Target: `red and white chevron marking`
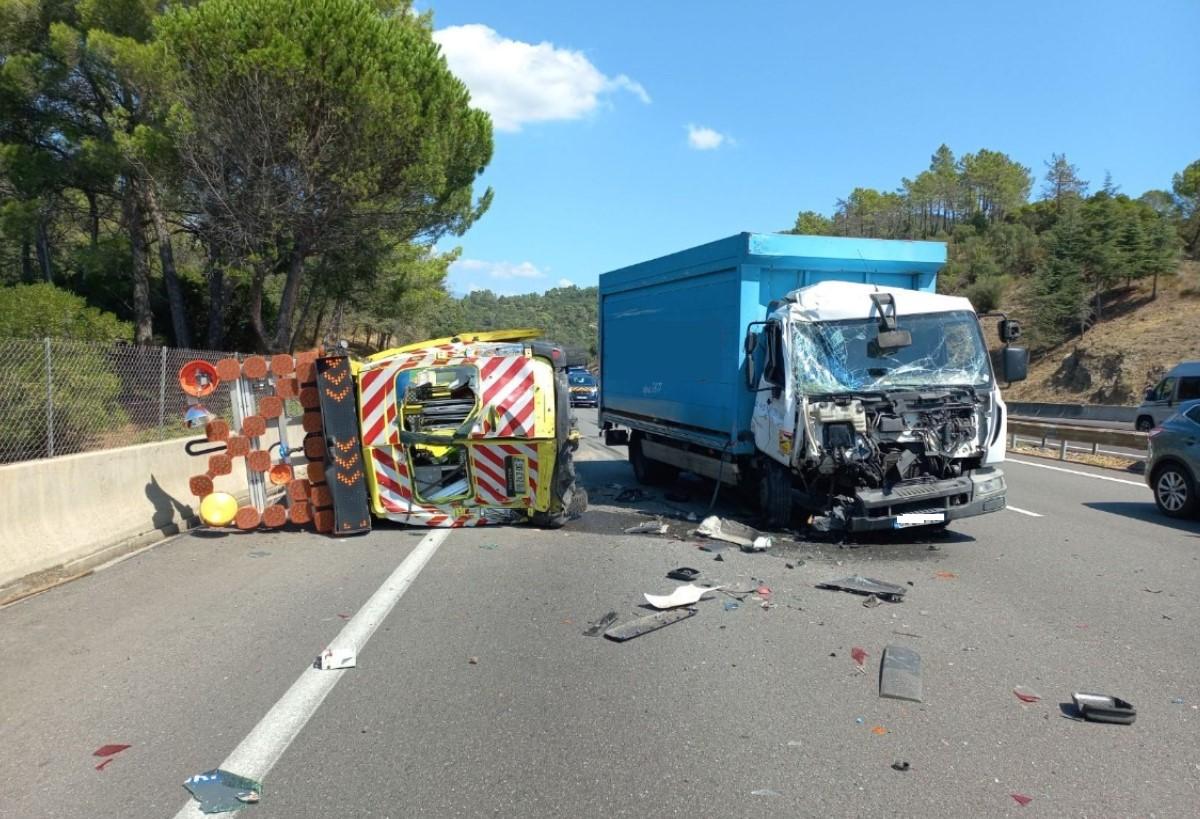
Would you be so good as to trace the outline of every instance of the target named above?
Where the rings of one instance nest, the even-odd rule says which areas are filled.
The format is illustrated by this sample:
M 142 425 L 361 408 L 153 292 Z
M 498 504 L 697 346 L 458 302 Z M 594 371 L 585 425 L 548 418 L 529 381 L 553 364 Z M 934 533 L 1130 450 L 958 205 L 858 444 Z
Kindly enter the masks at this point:
M 392 361 L 385 366 L 363 372 L 360 377 L 363 441 L 366 446 L 383 446 L 396 440 L 397 426 L 397 406 L 395 398 L 396 377 L 399 372 L 421 366 L 428 362 L 432 363 L 433 357 L 423 352 Z
M 534 398 L 535 370 L 532 360 L 524 356 L 498 356 L 485 360 L 480 366 L 482 399 L 484 408 L 482 431 L 482 437 L 512 438 L 517 437 L 532 437 L 534 433 Z
M 402 450 L 395 450 L 396 457 L 387 449 L 373 447 L 370 451 L 381 502 L 388 518 L 402 523 L 438 528 L 459 528 L 484 526 L 491 522 L 481 513 L 460 511 L 457 515 L 448 513 L 443 508 L 433 505 L 420 503 L 414 499 L 408 469 Z
M 470 447 L 472 468 L 476 489 L 476 501 L 481 504 L 505 505 L 519 500 L 526 506 L 532 506 L 539 485 L 538 452 L 536 445 L 516 444 L 474 444 Z M 526 458 L 526 472 L 528 487 L 524 495 L 508 496 L 505 474 L 505 459 L 510 456 L 518 456 Z

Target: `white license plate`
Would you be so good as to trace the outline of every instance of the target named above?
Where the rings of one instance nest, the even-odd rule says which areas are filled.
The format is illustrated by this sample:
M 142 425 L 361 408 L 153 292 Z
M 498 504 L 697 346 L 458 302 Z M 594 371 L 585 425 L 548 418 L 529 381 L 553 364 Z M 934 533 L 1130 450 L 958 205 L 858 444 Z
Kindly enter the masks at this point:
M 927 525 L 937 524 L 945 521 L 945 513 L 937 512 L 939 513 L 907 513 L 896 516 L 894 523 L 894 528 L 904 528 Z

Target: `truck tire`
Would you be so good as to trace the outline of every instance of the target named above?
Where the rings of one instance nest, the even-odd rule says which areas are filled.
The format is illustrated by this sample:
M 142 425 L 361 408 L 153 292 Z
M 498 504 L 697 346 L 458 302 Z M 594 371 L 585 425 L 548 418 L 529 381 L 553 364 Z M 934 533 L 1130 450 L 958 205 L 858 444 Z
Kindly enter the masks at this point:
M 628 446 L 629 460 L 638 483 L 645 485 L 659 485 L 673 481 L 678 474 L 678 468 L 668 464 L 646 457 L 642 449 L 642 433 L 635 432 L 631 434 Z
M 768 527 L 781 528 L 790 525 L 793 510 L 791 493 L 792 487 L 791 474 L 787 467 L 768 459 L 758 474 L 758 505 Z
M 1140 432 L 1149 432 L 1154 426 L 1153 418 L 1149 416 L 1139 416 L 1135 425 L 1135 429 Z

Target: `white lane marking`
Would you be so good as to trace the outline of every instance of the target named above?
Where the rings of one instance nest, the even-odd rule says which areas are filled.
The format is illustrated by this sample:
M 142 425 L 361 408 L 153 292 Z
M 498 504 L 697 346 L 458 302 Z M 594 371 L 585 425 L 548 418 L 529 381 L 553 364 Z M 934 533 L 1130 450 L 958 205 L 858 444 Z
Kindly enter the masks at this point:
M 1010 505 L 1006 505 L 1006 509 L 1015 512 L 1032 517 L 1044 517 L 1041 513 L 1034 512 Z
M 305 671 L 232 752 L 218 767 L 258 781 L 263 780 L 345 672 L 338 670 L 320 670 L 310 667 Z M 435 529 L 426 535 L 347 624 L 331 643 L 349 642 L 353 644 L 359 653 L 451 531 L 447 529 Z M 201 819 L 205 816 L 194 799 L 190 799 L 176 814 L 174 819 Z M 313 645 L 313 657 L 322 647 Z
M 1101 480 L 1125 484 L 1139 487 L 1149 490 L 1148 486 L 1141 482 L 1099 475 L 1087 472 L 1059 467 L 1045 464 L 1041 464 L 1008 458 L 1005 462 L 1018 464 L 1088 477 Z

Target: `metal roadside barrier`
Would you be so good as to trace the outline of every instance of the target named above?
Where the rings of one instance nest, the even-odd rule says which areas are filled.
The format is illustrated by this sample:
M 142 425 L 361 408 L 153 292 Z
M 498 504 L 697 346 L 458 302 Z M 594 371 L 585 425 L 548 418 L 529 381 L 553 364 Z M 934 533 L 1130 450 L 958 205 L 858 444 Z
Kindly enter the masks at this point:
M 1046 448 L 1048 439 L 1058 443 L 1058 458 L 1065 461 L 1069 443 L 1087 443 L 1092 445 L 1092 454 L 1099 454 L 1099 447 L 1103 445 L 1114 446 L 1145 451 L 1147 447 L 1147 434 L 1142 432 L 1077 426 L 1055 423 L 1047 423 L 1012 419 L 1008 421 L 1009 447 L 1015 449 L 1017 438 L 1041 440 L 1041 448 Z
M 1138 408 L 1130 406 L 1078 404 L 1067 404 L 1008 401 L 1007 406 L 1011 417 L 1023 417 L 1063 420 L 1083 420 L 1134 424 Z

